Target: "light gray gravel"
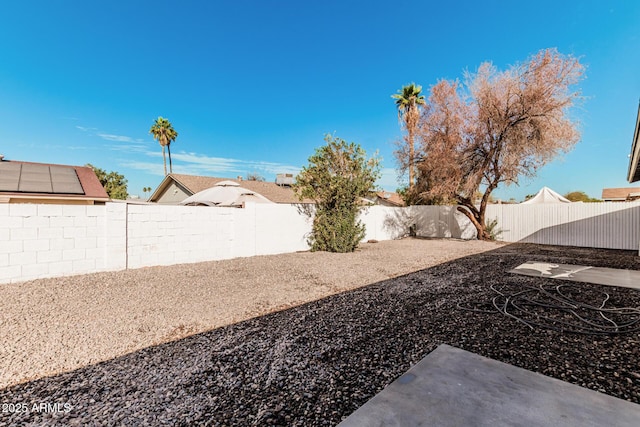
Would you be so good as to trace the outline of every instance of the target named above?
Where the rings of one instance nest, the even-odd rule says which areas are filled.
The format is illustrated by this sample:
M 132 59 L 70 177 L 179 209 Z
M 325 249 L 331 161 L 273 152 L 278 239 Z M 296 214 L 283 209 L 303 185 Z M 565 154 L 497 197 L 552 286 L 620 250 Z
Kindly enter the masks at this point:
M 0 285 L 0 388 L 26 381 L 71 370 L 120 356 L 149 346 L 174 340 L 376 282 L 433 266 L 446 261 L 498 248 L 501 244 L 476 241 L 405 239 L 364 244 L 352 254 L 312 253 L 308 252 L 159 267 L 58 278 Z
M 564 310 L 558 308 L 556 280 L 507 273 L 527 260 L 623 269 L 640 270 L 640 262 L 635 252 L 519 244 L 512 244 L 466 257 L 282 310 L 144 349 L 68 372 L 0 389 L 0 426 L 212 426 L 335 426 L 442 343 L 489 358 L 636 403 L 640 403 L 639 331 L 596 335 L 568 332 L 558 325 L 567 324 Z M 640 306 L 640 292 L 634 289 L 575 282 L 562 287 L 562 295 L 593 307 L 599 306 L 606 292 L 607 318 L 620 324 L 638 321 L 637 315 L 627 310 L 615 316 L 616 308 Z M 553 323 L 532 327 L 499 312 L 492 303 L 500 294 L 515 295 L 534 288 L 541 290 L 535 300 L 552 304 L 533 304 L 539 309 L 532 313 L 526 303 L 514 312 L 523 318 L 546 318 Z M 331 266 L 351 274 L 348 261 L 358 259 L 357 253 L 344 257 L 326 257 Z M 579 309 L 581 318 L 598 323 L 599 314 Z M 442 246 L 417 245 L 414 249 L 440 254 Z

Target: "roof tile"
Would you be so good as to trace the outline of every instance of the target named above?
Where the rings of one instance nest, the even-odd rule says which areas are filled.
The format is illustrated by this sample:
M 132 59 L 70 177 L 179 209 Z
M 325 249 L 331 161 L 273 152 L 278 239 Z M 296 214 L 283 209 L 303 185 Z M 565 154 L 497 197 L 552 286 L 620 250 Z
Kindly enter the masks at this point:
M 602 199 L 607 200 L 626 200 L 632 196 L 629 196 L 633 193 L 640 193 L 640 187 L 628 187 L 626 188 L 606 188 L 602 190 Z
M 236 182 L 248 189 L 256 192 L 276 203 L 282 203 L 286 204 L 301 203 L 291 187 L 278 185 L 272 182 L 231 179 L 229 178 L 212 177 L 180 174 L 170 174 L 169 176 L 182 185 L 194 194 L 200 191 L 213 187 L 218 183 L 226 180 Z

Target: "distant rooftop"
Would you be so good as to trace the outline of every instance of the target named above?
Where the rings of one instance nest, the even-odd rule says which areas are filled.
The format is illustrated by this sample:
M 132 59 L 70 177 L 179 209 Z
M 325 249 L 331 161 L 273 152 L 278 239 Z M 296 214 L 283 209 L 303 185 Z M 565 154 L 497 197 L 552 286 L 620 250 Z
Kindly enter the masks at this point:
M 73 194 L 85 194 L 77 174 L 74 168 L 69 166 L 26 163 L 3 161 L 0 164 L 0 191 L 32 193 Z
M 378 191 L 376 194 L 377 197 L 384 200 L 385 201 L 389 204 L 395 206 L 405 206 L 404 200 L 402 198 L 398 193 L 386 191 Z
M 172 173 L 166 176 L 148 200 L 152 202 L 157 202 L 173 181 L 177 183 L 186 190 L 187 195 L 185 197 L 192 195 L 206 189 L 213 187 L 221 181 L 232 181 L 238 183 L 243 187 L 262 195 L 271 201 L 276 203 L 295 204 L 300 202 L 293 189 L 288 185 L 279 185 L 273 182 L 257 181 L 216 177 L 179 174 Z M 306 200 L 302 203 L 310 203 L 310 200 Z
M 629 187 L 625 188 L 606 188 L 602 190 L 602 199 L 605 201 L 620 201 L 631 200 L 635 199 L 640 198 L 640 187 Z
M 4 160 L 0 161 L 0 197 L 2 202 L 30 201 L 58 200 L 62 199 L 82 201 L 108 201 L 109 197 L 92 169 L 88 167 Z

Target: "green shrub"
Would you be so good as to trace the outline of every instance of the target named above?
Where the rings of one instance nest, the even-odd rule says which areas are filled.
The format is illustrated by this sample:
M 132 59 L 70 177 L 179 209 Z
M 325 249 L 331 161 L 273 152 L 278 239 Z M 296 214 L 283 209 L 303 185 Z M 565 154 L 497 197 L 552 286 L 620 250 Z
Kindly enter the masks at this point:
M 502 234 L 503 230 L 497 227 L 498 223 L 498 220 L 499 219 L 495 218 L 487 222 L 486 227 L 485 229 L 489 236 L 490 240 L 494 241 L 499 239 Z
M 312 232 L 308 240 L 312 251 L 353 252 L 365 235 L 365 227 L 356 219 L 361 206 L 360 200 L 371 192 L 379 175 L 379 161 L 376 157 L 367 160 L 365 151 L 358 145 L 327 135 L 325 139 L 327 144 L 317 149 L 315 154 L 309 158 L 309 165 L 304 167 L 296 179 L 294 189 L 300 200 L 310 199 L 315 202 L 315 213 Z
M 353 252 L 364 237 L 365 233 L 365 226 L 356 220 L 356 215 L 348 210 L 337 210 L 339 211 L 320 212 L 315 216 L 313 224 L 313 232 L 309 242 L 312 251 L 324 251 L 344 253 L 347 252 Z

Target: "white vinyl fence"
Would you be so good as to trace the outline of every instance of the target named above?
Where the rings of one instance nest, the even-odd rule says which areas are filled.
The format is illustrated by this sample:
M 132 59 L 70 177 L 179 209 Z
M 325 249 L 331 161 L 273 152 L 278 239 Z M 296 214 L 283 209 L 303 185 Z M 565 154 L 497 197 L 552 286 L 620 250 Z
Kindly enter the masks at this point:
M 248 204 L 244 209 L 154 205 L 129 205 L 122 203 L 109 203 L 101 206 L 84 206 L 21 204 L 0 204 L 0 284 L 40 278 L 159 265 L 167 265 L 308 250 L 306 239 L 311 230 L 312 221 L 296 205 Z M 640 202 L 548 205 L 490 205 L 487 210 L 487 219 L 498 219 L 498 228 L 502 230 L 501 240 L 512 242 L 518 241 L 548 244 L 637 250 L 640 240 Z M 362 210 L 360 218 L 366 227 L 365 240 L 389 240 L 408 235 L 412 228 L 418 236 L 471 239 L 477 234 L 468 219 L 453 206 L 415 206 L 404 208 L 374 206 Z
M 486 221 L 497 220 L 498 239 L 507 242 L 523 242 L 556 245 L 633 250 L 638 250 L 640 243 L 640 201 L 630 202 L 573 203 L 529 205 L 515 204 L 504 204 L 488 205 L 486 213 Z M 476 230 L 466 216 L 459 212 L 455 207 L 443 206 L 413 206 L 409 208 L 418 236 L 443 238 L 448 237 L 467 239 L 476 237 Z
M 498 228 L 502 230 L 501 240 L 512 242 L 524 242 L 557 245 L 617 249 L 638 250 L 640 242 L 640 201 L 630 202 L 573 203 L 530 205 L 490 205 L 487 209 L 487 219 L 498 219 Z

